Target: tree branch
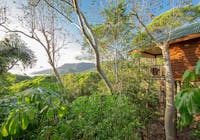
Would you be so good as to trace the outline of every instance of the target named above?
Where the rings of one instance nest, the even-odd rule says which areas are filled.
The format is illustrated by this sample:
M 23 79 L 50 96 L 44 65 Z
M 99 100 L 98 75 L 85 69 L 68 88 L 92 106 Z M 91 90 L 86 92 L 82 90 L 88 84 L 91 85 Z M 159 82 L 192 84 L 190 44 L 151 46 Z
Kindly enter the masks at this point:
M 6 70 L 6 72 L 11 69 L 17 64 L 18 60 L 17 60 L 13 62 L 12 61 L 11 66 L 8 66 Z
M 77 24 L 71 19 L 58 9 L 46 0 L 45 0 L 46 4 L 56 11 L 64 17 L 72 24 L 76 26 L 79 30 L 81 30 L 78 24 Z M 64 1 L 65 2 L 71 6 L 73 5 L 69 4 L 69 2 L 65 1 Z
M 33 39 L 41 44 L 46 51 L 47 51 L 45 46 L 38 37 L 37 35 L 35 36 L 34 37 L 35 33 L 34 35 L 29 35 L 26 33 L 22 31 L 16 30 L 12 30 L 9 28 L 3 25 L 0 25 L 2 27 L 8 31 L 9 32 L 18 33 L 22 34 L 27 37 Z
M 80 26 L 79 26 L 88 43 L 90 43 L 88 44 L 94 47 L 92 48 L 97 48 L 95 47 L 94 46 L 93 42 L 86 32 L 85 28 L 84 27 L 84 23 L 81 17 L 80 10 L 78 8 L 76 1 L 73 0 L 74 6 L 74 8 L 78 16 L 78 21 L 79 19 Z
M 142 21 L 138 15 L 136 11 L 135 13 L 131 14 L 136 17 L 138 21 L 142 26 L 150 38 L 151 38 L 152 42 L 156 44 L 157 47 L 158 45 L 159 49 L 162 45 L 156 41 L 156 40 L 150 32 L 146 26 Z

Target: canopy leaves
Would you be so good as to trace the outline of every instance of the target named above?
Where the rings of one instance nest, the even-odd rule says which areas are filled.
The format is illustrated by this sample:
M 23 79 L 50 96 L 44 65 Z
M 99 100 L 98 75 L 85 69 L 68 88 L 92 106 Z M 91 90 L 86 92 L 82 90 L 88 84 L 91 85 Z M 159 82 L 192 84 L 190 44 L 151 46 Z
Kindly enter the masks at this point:
M 4 39 L 5 40 L 0 41 L 0 74 L 6 72 L 19 62 L 19 61 L 22 62 L 23 66 L 32 66 L 36 60 L 35 61 L 35 57 L 33 53 L 30 49 L 28 49 L 25 43 L 25 42 L 22 41 L 19 36 L 15 35 L 16 34 L 12 34 L 10 35 Z

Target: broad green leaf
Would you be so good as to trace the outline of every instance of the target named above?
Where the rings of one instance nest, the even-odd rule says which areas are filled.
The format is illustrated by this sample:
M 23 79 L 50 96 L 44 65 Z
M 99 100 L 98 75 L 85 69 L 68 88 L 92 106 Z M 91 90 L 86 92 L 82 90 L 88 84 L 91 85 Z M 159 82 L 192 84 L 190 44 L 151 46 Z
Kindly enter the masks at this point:
M 188 95 L 187 105 L 188 113 L 191 115 L 195 114 L 197 110 L 197 108 L 196 104 L 195 104 L 193 99 L 194 95 L 194 92 L 190 91 L 192 92 L 187 93 Z
M 191 122 L 192 118 L 192 116 L 186 113 L 184 113 L 182 114 L 180 120 L 181 118 L 180 122 L 181 120 L 181 125 L 184 126 L 185 126 Z
M 18 104 L 22 104 L 22 96 L 19 96 L 18 99 Z
M 183 75 L 182 78 L 182 79 L 187 81 L 191 79 L 191 75 L 192 71 L 190 70 L 186 70 Z
M 60 139 L 58 134 L 53 134 L 52 139 L 55 140 L 59 140 Z
M 61 119 L 64 115 L 64 111 L 58 109 L 58 115 Z
M 194 94 L 194 98 L 193 99 L 196 105 L 197 104 L 199 107 L 200 109 L 200 89 L 198 88 L 194 89 L 193 90 Z
M 180 110 L 183 105 L 184 101 L 184 95 L 187 94 L 187 90 L 183 90 L 179 92 L 176 96 L 175 105 L 178 111 L 179 110 Z
M 65 111 L 63 110 L 67 110 L 67 107 L 64 105 L 62 103 L 60 109 L 61 107 L 61 110 Z
M 21 126 L 22 130 L 26 130 L 28 126 L 28 118 L 26 114 L 27 113 L 22 113 L 21 116 Z
M 30 103 L 30 97 L 26 96 L 25 98 L 25 102 Z
M 13 135 L 17 133 L 19 127 L 18 124 L 19 119 L 19 115 L 16 115 L 13 119 L 12 117 L 11 123 L 9 125 L 9 134 Z
M 196 74 L 194 73 L 196 72 L 191 72 L 191 74 L 190 81 L 194 81 L 198 78 Z
M 6 124 L 3 124 L 3 126 L 1 128 L 2 133 L 3 137 L 9 136 L 8 135 L 8 130 L 6 128 Z

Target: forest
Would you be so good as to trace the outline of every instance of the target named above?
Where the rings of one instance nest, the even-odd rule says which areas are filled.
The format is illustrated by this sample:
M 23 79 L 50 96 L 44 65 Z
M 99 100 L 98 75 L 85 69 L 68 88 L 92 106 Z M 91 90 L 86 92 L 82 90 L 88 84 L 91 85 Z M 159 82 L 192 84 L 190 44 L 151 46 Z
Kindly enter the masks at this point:
M 83 0 L 0 0 L 0 109 L 0 140 L 200 140 L 200 87 L 199 83 L 200 71 L 200 2 L 196 0 Z

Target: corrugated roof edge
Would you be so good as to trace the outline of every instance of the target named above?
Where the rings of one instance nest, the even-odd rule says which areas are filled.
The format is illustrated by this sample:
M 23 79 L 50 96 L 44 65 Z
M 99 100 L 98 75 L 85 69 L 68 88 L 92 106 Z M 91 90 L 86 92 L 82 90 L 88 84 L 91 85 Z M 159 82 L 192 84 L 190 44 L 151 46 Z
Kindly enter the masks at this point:
M 166 35 L 163 35 L 163 37 L 159 38 L 158 41 L 161 42 L 169 40 L 169 41 L 172 40 L 176 39 L 189 35 L 193 34 L 198 33 L 200 32 L 200 22 L 196 22 L 198 23 L 189 24 L 191 25 L 186 25 L 176 29 L 175 30 L 171 32 L 171 36 L 169 38 L 170 33 Z
M 175 29 L 175 30 L 171 32 L 171 36 L 169 38 L 169 33 L 165 35 L 164 35 L 158 39 L 156 40 L 160 43 L 164 42 L 165 41 L 169 41 L 184 37 L 192 34 L 200 33 L 200 22 L 195 22 L 197 23 L 193 23 L 188 25 L 188 24 Z M 134 49 L 132 50 L 139 48 L 143 48 L 143 49 L 147 47 L 147 46 L 151 46 L 151 43 L 146 41 L 145 46 L 144 44 L 142 45 L 136 45 Z M 140 44 L 139 42 L 138 44 Z

